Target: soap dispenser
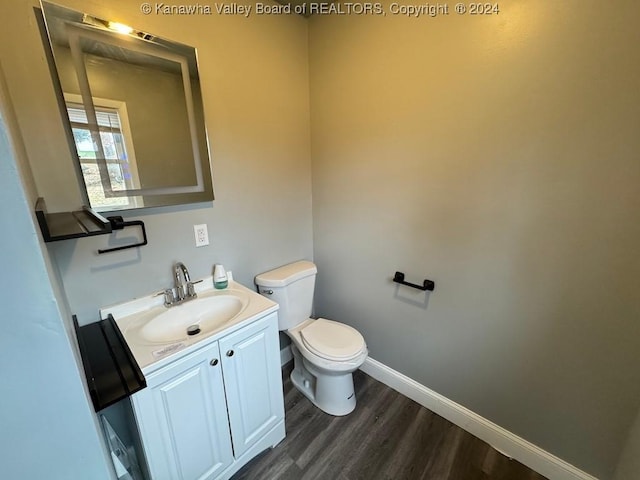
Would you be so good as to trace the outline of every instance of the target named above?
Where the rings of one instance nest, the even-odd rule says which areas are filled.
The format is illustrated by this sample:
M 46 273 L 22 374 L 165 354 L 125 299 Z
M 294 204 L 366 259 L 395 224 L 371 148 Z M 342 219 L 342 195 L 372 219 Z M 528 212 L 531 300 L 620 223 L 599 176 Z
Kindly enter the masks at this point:
M 219 264 L 215 264 L 213 274 L 213 281 L 215 289 L 222 289 L 227 288 L 228 284 L 228 278 L 227 274 L 223 265 Z

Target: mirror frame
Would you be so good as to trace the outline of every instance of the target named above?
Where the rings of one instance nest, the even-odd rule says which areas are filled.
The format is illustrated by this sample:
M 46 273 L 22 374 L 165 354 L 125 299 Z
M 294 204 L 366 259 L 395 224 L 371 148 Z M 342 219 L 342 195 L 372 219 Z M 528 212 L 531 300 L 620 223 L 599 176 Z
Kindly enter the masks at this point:
M 198 70 L 196 48 L 133 29 L 129 34 L 118 32 L 107 28 L 108 22 L 97 17 L 49 2 L 40 0 L 46 29 L 46 42 L 51 54 L 51 74 L 75 163 L 75 170 L 84 188 L 83 197 L 90 203 L 86 182 L 83 175 L 79 156 L 73 136 L 71 122 L 67 112 L 55 51 L 50 16 L 66 23 L 70 52 L 91 136 L 97 155 L 96 161 L 105 198 L 124 197 L 167 196 L 160 202 L 147 206 L 161 206 L 210 201 L 214 199 L 211 175 L 210 151 L 204 116 Z M 195 185 L 142 188 L 114 189 L 109 174 L 102 140 L 100 136 L 97 116 L 80 42 L 82 38 L 103 43 L 144 55 L 148 55 L 175 63 L 179 65 L 188 121 L 191 149 L 195 179 Z M 147 207 L 143 206 L 111 206 L 104 208 L 96 207 L 101 211 L 117 211 Z M 197 101 L 202 122 L 198 122 L 193 88 L 198 89 Z M 207 167 L 210 175 L 204 175 Z M 59 12 L 67 15 L 62 18 Z

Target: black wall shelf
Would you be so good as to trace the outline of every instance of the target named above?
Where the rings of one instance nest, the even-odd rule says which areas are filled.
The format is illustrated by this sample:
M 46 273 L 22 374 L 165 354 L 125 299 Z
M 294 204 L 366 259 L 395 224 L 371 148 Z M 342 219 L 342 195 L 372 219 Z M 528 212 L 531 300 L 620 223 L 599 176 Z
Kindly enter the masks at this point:
M 35 211 L 38 222 L 42 232 L 44 241 L 49 242 L 99 235 L 110 234 L 112 230 L 111 222 L 91 209 L 86 207 L 81 210 L 72 212 L 51 213 L 47 213 L 44 200 L 41 196 L 36 202 Z
M 146 380 L 116 323 L 111 315 L 106 319 L 80 327 L 74 314 L 73 320 L 88 386 L 95 410 L 97 412 L 121 400 L 146 387 Z
M 138 220 L 124 221 L 122 216 L 112 216 L 105 218 L 90 208 L 86 207 L 78 211 L 54 213 L 47 213 L 46 206 L 43 198 L 39 197 L 35 206 L 35 212 L 45 243 L 51 242 L 100 235 L 110 234 L 115 230 L 121 230 L 127 227 L 135 226 L 140 227 L 142 239 L 137 242 L 111 248 L 99 249 L 97 253 L 101 254 L 144 246 L 148 243 L 144 221 Z

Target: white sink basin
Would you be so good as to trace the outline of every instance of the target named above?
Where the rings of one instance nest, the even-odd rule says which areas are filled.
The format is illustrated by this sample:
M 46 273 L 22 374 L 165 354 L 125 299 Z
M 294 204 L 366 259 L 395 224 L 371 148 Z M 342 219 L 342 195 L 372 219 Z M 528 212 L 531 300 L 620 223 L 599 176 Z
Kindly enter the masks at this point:
M 226 294 L 194 299 L 183 304 L 166 309 L 142 325 L 138 331 L 138 336 L 147 341 L 157 343 L 166 343 L 181 340 L 191 336 L 207 334 L 221 327 L 243 310 L 246 305 L 238 295 Z M 194 331 L 199 332 L 192 335 L 186 333 L 189 326 Z
M 112 314 L 140 367 L 146 375 L 170 361 L 174 354 L 190 350 L 211 342 L 250 321 L 269 312 L 275 312 L 278 307 L 275 302 L 231 280 L 228 287 L 222 290 L 214 290 L 211 276 L 196 284 L 197 298 L 169 308 L 164 307 L 162 296 L 151 295 L 101 309 L 102 318 Z M 194 334 L 189 336 L 188 329 Z
M 249 297 L 244 289 L 227 289 L 223 290 L 210 290 L 198 293 L 198 297 L 179 305 L 170 307 L 156 306 L 142 311 L 132 316 L 123 332 L 127 338 L 141 344 L 168 344 L 187 341 L 198 340 L 224 328 L 237 319 L 240 314 L 246 309 L 249 302 Z

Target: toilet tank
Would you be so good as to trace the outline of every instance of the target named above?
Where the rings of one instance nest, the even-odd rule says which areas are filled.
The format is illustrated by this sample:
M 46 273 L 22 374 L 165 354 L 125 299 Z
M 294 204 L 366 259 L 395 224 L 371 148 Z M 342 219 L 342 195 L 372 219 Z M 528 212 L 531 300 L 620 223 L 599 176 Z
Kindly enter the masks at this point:
M 260 274 L 255 277 L 255 283 L 258 287 L 258 292 L 279 304 L 278 318 L 279 330 L 288 330 L 311 317 L 312 307 L 315 283 L 315 278 L 317 271 L 316 265 L 309 261 L 298 261 Z

